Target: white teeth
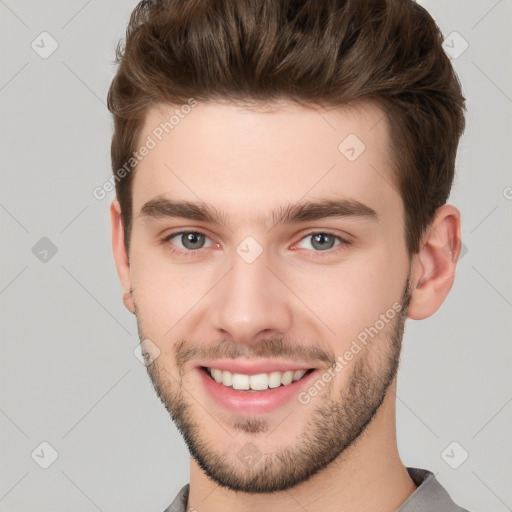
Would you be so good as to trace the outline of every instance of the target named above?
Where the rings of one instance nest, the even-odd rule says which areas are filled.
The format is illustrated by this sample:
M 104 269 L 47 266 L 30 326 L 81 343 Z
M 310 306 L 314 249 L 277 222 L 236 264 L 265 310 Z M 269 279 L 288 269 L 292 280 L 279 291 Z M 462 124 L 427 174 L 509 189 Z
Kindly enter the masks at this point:
M 233 379 L 233 375 L 231 372 L 227 371 L 223 371 L 222 374 L 222 384 L 226 386 L 232 386 Z
M 298 380 L 303 377 L 306 372 L 306 370 L 298 370 L 294 372 L 293 378 L 293 382 L 294 382 Z
M 250 386 L 250 380 L 248 375 L 233 373 L 232 378 L 232 383 L 233 389 L 242 390 L 248 390 Z
M 216 382 L 221 383 L 222 381 L 222 370 L 216 369 L 212 369 L 212 375 Z
M 271 388 L 277 388 L 283 385 L 288 385 L 300 379 L 305 375 L 307 370 L 299 370 L 295 371 L 291 370 L 283 372 L 276 371 L 268 373 L 263 373 L 251 376 L 242 374 L 234 373 L 217 369 L 208 368 L 208 371 L 215 381 L 228 387 L 232 387 L 237 390 L 246 390 L 263 391 Z
M 287 371 L 283 373 L 281 378 L 281 382 L 283 385 L 287 385 L 291 383 L 293 378 L 294 372 L 292 371 Z
M 268 383 L 269 379 L 267 374 L 263 373 L 263 374 L 252 375 L 249 379 L 250 387 L 253 390 L 264 390 L 268 389 Z
M 269 373 L 269 387 L 272 388 L 276 388 L 280 386 L 281 384 L 281 372 L 276 372 Z

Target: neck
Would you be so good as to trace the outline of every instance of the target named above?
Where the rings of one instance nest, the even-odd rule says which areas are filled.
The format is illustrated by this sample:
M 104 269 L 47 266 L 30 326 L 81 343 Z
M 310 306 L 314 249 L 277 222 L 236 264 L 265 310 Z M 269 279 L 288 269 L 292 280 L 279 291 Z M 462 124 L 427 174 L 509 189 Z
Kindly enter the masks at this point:
M 358 440 L 326 468 L 301 484 L 287 490 L 270 494 L 254 494 L 236 493 L 213 482 L 204 474 L 195 461 L 191 458 L 190 490 L 187 510 L 192 508 L 202 512 L 212 512 L 220 510 L 227 512 L 250 512 L 255 511 L 276 512 L 284 510 L 303 512 L 332 512 L 336 511 L 351 512 L 370 510 L 374 512 L 393 512 L 415 491 L 416 487 L 400 459 L 396 442 L 395 401 L 396 380 L 389 388 L 383 403 L 370 424 Z

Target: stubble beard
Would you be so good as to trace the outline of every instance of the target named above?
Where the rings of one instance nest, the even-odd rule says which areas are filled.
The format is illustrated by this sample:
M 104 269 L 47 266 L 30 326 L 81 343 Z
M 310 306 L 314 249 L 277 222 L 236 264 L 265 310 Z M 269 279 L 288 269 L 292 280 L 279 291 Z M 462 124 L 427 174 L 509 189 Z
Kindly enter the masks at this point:
M 334 386 L 336 379 L 314 399 L 316 403 L 304 428 L 293 446 L 286 446 L 260 456 L 255 465 L 246 465 L 238 455 L 239 447 L 232 451 L 223 452 L 215 448 L 216 440 L 208 437 L 208 433 L 198 426 L 194 411 L 203 410 L 182 386 L 180 382 L 155 360 L 147 369 L 155 391 L 182 435 L 190 453 L 207 476 L 219 485 L 234 491 L 249 493 L 269 493 L 289 489 L 303 482 L 324 469 L 335 460 L 342 461 L 349 447 L 355 444 L 377 413 L 398 371 L 402 340 L 411 292 L 409 275 L 402 297 L 400 310 L 387 327 L 387 335 L 371 340 L 386 347 L 379 347 L 379 358 L 372 357 L 372 347 L 370 342 L 368 350 L 354 356 L 352 371 L 345 386 L 336 392 Z M 251 435 L 251 449 L 264 451 L 265 438 L 257 435 L 269 431 L 269 425 L 267 421 L 251 417 L 239 417 L 230 424 L 231 429 Z M 141 329 L 141 322 L 137 315 L 140 340 L 147 339 Z M 297 401 L 292 407 L 305 407 Z

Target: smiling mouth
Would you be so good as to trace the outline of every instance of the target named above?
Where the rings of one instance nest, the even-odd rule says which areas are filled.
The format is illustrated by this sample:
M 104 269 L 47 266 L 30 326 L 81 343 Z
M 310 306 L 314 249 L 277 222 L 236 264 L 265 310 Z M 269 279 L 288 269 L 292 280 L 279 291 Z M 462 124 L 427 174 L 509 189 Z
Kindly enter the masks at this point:
M 229 371 L 206 367 L 200 367 L 211 379 L 224 386 L 235 390 L 251 392 L 260 392 L 281 387 L 286 387 L 300 380 L 313 371 L 315 369 L 301 370 L 273 371 L 273 372 L 250 375 L 238 373 L 233 373 Z

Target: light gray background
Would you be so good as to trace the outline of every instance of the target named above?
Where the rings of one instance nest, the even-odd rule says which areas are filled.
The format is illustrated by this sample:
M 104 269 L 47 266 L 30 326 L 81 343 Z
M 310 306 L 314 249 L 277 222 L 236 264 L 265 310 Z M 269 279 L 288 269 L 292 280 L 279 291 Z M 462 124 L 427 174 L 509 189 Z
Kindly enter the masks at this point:
M 124 309 L 111 253 L 108 209 L 112 194 L 101 202 L 93 198 L 92 190 L 110 176 L 109 148 L 112 125 L 105 103 L 108 86 L 113 76 L 114 47 L 124 30 L 135 1 L 56 1 L 0 0 L 1 31 L 0 106 L 2 263 L 0 267 L 1 355 L 0 380 L 0 511 L 44 511 L 162 511 L 188 479 L 188 453 L 171 420 L 153 392 L 145 368 L 132 353 L 138 342 L 134 317 Z M 405 464 L 432 470 L 460 504 L 476 512 L 512 510 L 512 391 L 511 380 L 512 274 L 510 270 L 512 189 L 511 160 L 511 1 L 423 1 L 447 36 L 456 30 L 470 46 L 453 61 L 467 97 L 467 128 L 459 150 L 456 180 L 450 202 L 461 209 L 463 241 L 468 250 L 459 262 L 454 288 L 440 311 L 427 321 L 407 321 L 397 403 L 399 448 Z M 30 46 L 43 30 L 49 32 L 60 46 L 48 59 L 41 58 Z M 45 236 L 57 246 L 57 253 L 43 262 L 31 250 Z M 460 444 L 447 452 L 453 465 L 466 450 L 470 457 L 455 470 L 440 455 L 453 440 Z M 45 440 L 59 453 L 56 461 L 46 470 L 36 464 L 50 461 L 51 451 L 38 445 Z M 460 51 L 463 41 L 450 39 L 449 44 Z

